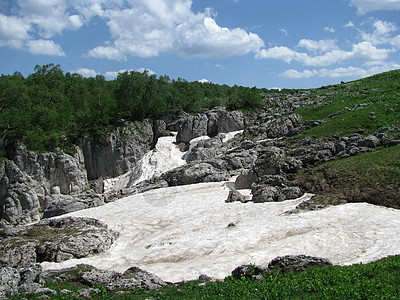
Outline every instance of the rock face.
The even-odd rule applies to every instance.
[[[42,213],[46,208],[47,204],[60,195],[78,195],[89,189],[89,185],[84,164],[82,152],[77,147],[77,151],[74,156],[63,153],[51,153],[37,154],[31,151],[27,151],[25,147],[16,143],[10,150],[10,160],[4,162],[0,172],[0,219],[8,222],[12,224],[17,224],[34,222],[40,220]]]
[[[98,220],[87,218],[74,218],[73,217],[58,219],[47,219],[30,226],[21,226],[13,228],[9,227],[1,230],[0,234],[2,238],[2,242],[0,246],[0,266],[23,267],[31,264],[45,261],[58,262],[73,258],[81,258],[93,254],[101,253],[109,248],[118,236],[118,234],[110,229],[104,224]]]
[[[219,109],[208,111],[204,113],[193,116],[186,114],[174,122],[170,122],[169,129],[178,131],[177,139],[177,143],[187,143],[194,138],[207,135],[213,137],[220,133],[223,133],[237,131],[244,129],[246,121],[245,115],[239,111],[234,111],[228,112],[220,107]]]
[[[142,121],[144,122],[125,123],[123,127],[115,130],[104,138],[94,141],[84,141],[82,146],[84,157],[84,161],[87,172],[88,179],[91,180],[101,177],[107,178],[116,177],[130,170],[136,163],[154,144],[153,122],[149,120]]]

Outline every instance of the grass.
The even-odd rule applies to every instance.
[[[364,202],[391,207],[399,209],[400,205],[399,190],[400,192],[400,145],[385,148],[381,147],[374,150],[374,151],[343,159],[334,160],[314,167],[310,167],[299,171],[294,177],[295,183],[301,186],[306,190],[310,192],[317,193],[330,199],[335,198],[341,202]]]
[[[203,283],[199,281],[193,281],[167,286],[159,290],[149,291],[139,289],[130,291],[123,295],[105,291],[104,286],[94,286],[102,291],[98,295],[93,295],[93,299],[400,299],[400,256],[393,256],[368,264],[359,264],[348,266],[310,267],[302,272],[291,272],[265,275],[264,281],[254,281],[249,278],[236,279],[231,276],[222,281]],[[66,284],[47,285],[58,291],[64,288],[75,290],[82,288],[81,284],[66,283]],[[34,299],[34,295],[25,295],[19,294],[10,299]],[[59,294],[50,299],[75,299],[70,295]]]
[[[313,105],[309,107],[297,110],[294,112],[301,114],[304,120],[313,120],[322,119],[327,120],[325,124],[310,129],[303,133],[301,137],[313,136],[319,138],[328,138],[348,135],[352,133],[361,131],[365,134],[372,134],[382,127],[394,125],[400,125],[400,106],[399,102],[400,92],[400,70],[395,70],[352,82],[311,90],[311,98],[321,97],[324,105]]]

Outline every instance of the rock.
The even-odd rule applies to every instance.
[[[256,203],[275,202],[279,201],[278,200],[280,195],[280,190],[275,187],[271,186],[267,186],[256,190],[253,194],[252,201]]]
[[[226,180],[227,174],[215,168],[209,163],[197,163],[195,164],[189,165],[178,168],[166,173],[162,177],[162,179],[168,182],[169,186],[174,186],[191,184],[205,182],[217,182]]]
[[[243,196],[240,192],[236,191],[230,191],[228,197],[225,201],[227,203],[235,202],[240,201],[238,202],[244,203],[248,202],[248,201],[245,196]]]
[[[301,271],[305,270],[309,266],[328,266],[332,265],[328,259],[309,256],[303,255],[288,255],[286,256],[278,257],[274,259],[269,263],[268,268],[270,271],[275,272]]]
[[[70,217],[61,219],[44,220],[36,224],[18,229],[11,232],[6,232],[4,228],[0,233],[4,237],[0,246],[0,264],[3,266],[22,267],[39,262],[47,261],[58,262],[72,258],[80,258],[108,250],[119,234],[111,230],[103,223],[97,220],[88,218],[74,218]]]
[[[57,292],[49,288],[40,288],[35,291],[35,294],[44,295],[56,295],[57,293]]]
[[[80,278],[83,283],[90,286],[94,286],[98,284],[104,285],[109,284],[115,281],[121,277],[121,274],[113,271],[105,270],[103,270],[94,268],[89,271],[85,271],[81,272]]]
[[[95,141],[85,140],[82,145],[85,166],[87,171],[87,176],[89,180],[96,179],[100,177],[108,178],[112,177],[116,177],[125,173],[133,167],[154,144],[153,122],[149,120],[145,120],[141,122],[125,122],[123,127],[116,128],[108,135]]]
[[[95,294],[99,294],[101,290],[93,288],[89,288],[87,289],[82,289],[78,290],[76,294],[78,297],[87,298],[91,298],[91,295]]]
[[[376,136],[370,135],[359,141],[357,144],[358,147],[370,148],[374,148],[378,146],[379,144],[379,140]]]
[[[252,184],[258,179],[258,177],[254,171],[250,170],[243,170],[240,175],[236,178],[235,183],[235,189],[250,189]]]
[[[3,267],[1,268],[0,269],[0,297],[2,296],[11,295],[17,292],[18,290],[18,285],[20,281],[20,276],[19,271],[15,269],[10,267]]]
[[[78,198],[69,195],[55,194],[57,195],[45,196],[45,205],[44,209],[43,218],[49,218],[62,215],[68,213],[93,207],[101,206],[105,204],[104,198],[100,195],[94,194],[85,194]]]
[[[121,278],[117,281],[106,286],[108,290],[114,290],[118,289],[123,290],[129,290],[137,288],[141,288],[151,290],[149,289],[154,289],[161,288],[167,284],[160,278],[155,275],[141,269],[137,267],[131,267],[122,274]]]
[[[268,268],[262,266],[252,265],[241,265],[243,266],[239,266],[232,271],[231,273],[234,278],[239,279],[243,277],[250,278],[252,278],[252,276],[269,274],[268,273]]]

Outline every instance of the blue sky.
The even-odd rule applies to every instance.
[[[264,87],[297,88],[309,88],[353,80],[386,71],[400,68],[400,0],[113,0],[0,0],[0,74],[11,74],[18,70],[25,76],[33,72],[35,66],[50,63],[60,64],[64,72],[75,72],[87,76],[103,75],[108,79],[113,79],[121,70],[148,70],[158,75],[167,75],[174,79],[181,77],[190,81],[205,80],[222,84]]]

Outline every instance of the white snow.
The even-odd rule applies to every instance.
[[[118,177],[110,179],[106,179],[104,182],[104,189],[105,193],[116,191],[128,186],[131,187],[154,176],[158,176],[165,172],[177,167],[185,164],[186,162],[183,158],[185,153],[180,151],[178,147],[174,143],[176,140],[176,132],[172,132],[173,135],[168,137],[160,137],[154,149],[145,154],[143,158],[139,160],[135,167],[130,171]]]
[[[101,220],[120,233],[119,237],[107,252],[83,259],[75,259],[60,263],[42,263],[45,269],[63,268],[82,263],[90,264],[100,268],[122,272],[132,266],[136,265],[159,276],[165,280],[173,282],[184,280],[196,279],[200,274],[206,274],[215,278],[224,278],[237,266],[251,263],[265,265],[276,256],[302,254],[328,258],[335,264],[366,263],[390,255],[400,254],[400,239],[397,232],[400,227],[400,210],[386,208],[363,203],[348,204],[330,207],[317,211],[302,212],[298,214],[285,214],[310,196],[306,195],[298,199],[276,203],[255,204],[251,203],[224,203],[230,190],[234,186],[232,181],[222,183],[206,183],[153,190],[148,192],[127,197],[103,206],[80,211],[68,215],[75,216],[92,217]],[[134,180],[139,181],[176,165],[184,164],[182,153],[173,145],[174,137],[160,139],[155,150],[144,157],[141,164],[144,172],[138,172]],[[231,222],[236,225],[228,227]],[[245,191],[249,197],[249,191]]]
[[[299,199],[276,203],[255,204],[251,203],[225,203],[229,190],[224,183],[204,183],[194,185],[159,189],[121,199],[103,206],[72,213],[70,215],[96,218],[108,224],[111,228],[120,232],[120,236],[108,251],[99,255],[87,258],[70,260],[62,263],[42,263],[46,269],[69,267],[79,263],[87,263],[99,268],[110,269],[122,272],[131,266],[136,265],[159,276],[165,280],[174,282],[183,280],[196,279],[201,273],[218,278],[224,278],[238,265],[252,263],[264,265],[277,256],[292,254],[304,254],[328,258],[335,264],[365,263],[386,256],[400,253],[400,239],[397,232],[400,227],[400,211],[363,203],[334,206],[321,210],[288,215],[282,213],[291,209],[308,197],[306,195]],[[226,227],[233,222],[236,226]]]

